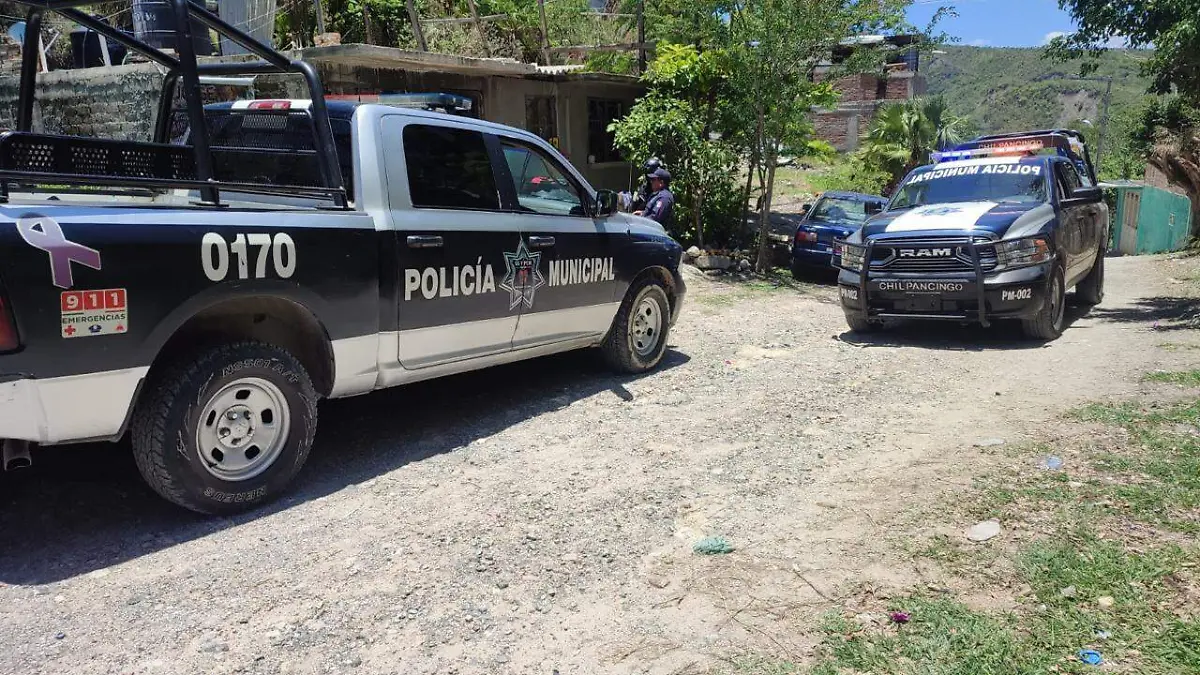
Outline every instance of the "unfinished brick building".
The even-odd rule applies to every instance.
[[[816,110],[813,120],[818,138],[827,141],[840,151],[851,151],[858,147],[879,107],[886,103],[908,100],[925,94],[925,81],[919,70],[919,54],[915,48],[916,37],[912,36],[861,36],[844,42],[834,54],[830,63],[818,69],[816,76],[820,78],[831,72],[856,49],[867,48],[889,49],[893,54],[888,58],[883,74],[861,74],[835,79],[834,86],[842,95],[836,108]]]

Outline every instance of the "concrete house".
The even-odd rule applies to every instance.
[[[449,94],[471,102],[463,114],[529,130],[555,144],[596,188],[627,189],[635,179],[631,165],[620,156],[606,127],[624,115],[645,89],[634,77],[584,72],[577,66],[542,66],[505,59],[472,58],[367,45],[350,44],[308,48],[298,55],[318,67],[329,98],[372,102],[387,94]],[[151,136],[162,77],[151,63],[133,63],[124,65],[53,71],[39,75],[34,127],[36,131],[146,140]],[[222,87],[220,99],[207,92],[212,101],[231,97],[308,97],[302,82],[274,75],[242,79],[246,86],[242,91]],[[13,128],[19,77],[0,77],[0,128]]]

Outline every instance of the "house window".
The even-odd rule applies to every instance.
[[[622,101],[598,99],[588,99],[588,147],[589,163],[618,162],[624,160],[615,146],[613,133],[608,130],[609,125],[613,122],[622,118],[626,112],[626,105]]]
[[[552,143],[557,144],[558,133],[557,126],[557,109],[556,98],[552,96],[528,96],[526,100],[526,122],[525,129]]]

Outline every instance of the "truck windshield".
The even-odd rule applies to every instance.
[[[934,167],[917,171],[900,187],[889,205],[889,210],[932,204],[966,202],[1031,203],[1043,203],[1049,198],[1042,164],[1022,163],[979,165],[940,168]]]

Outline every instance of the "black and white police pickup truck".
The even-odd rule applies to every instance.
[[[207,108],[203,125],[191,124],[203,110],[189,101],[182,131],[164,103],[155,143],[104,141],[18,132],[0,134],[0,178],[8,188],[0,213],[0,428],[6,467],[29,463],[28,446],[131,437],[138,467],[152,488],[172,502],[200,512],[227,513],[262,503],[278,495],[301,468],[314,441],[318,399],[354,396],[383,388],[578,348],[598,347],[616,369],[641,373],[659,364],[686,291],[679,270],[682,249],[653,221],[615,212],[615,193],[596,190],[550,145],[526,131],[455,116],[376,105],[328,104],[319,95],[309,100],[251,101]],[[62,185],[125,185],[121,190],[64,192]],[[205,152],[212,158],[209,180],[196,178]],[[55,185],[52,198],[28,192],[32,184]],[[283,62],[279,69],[305,73],[304,64]],[[138,43],[149,55],[172,58]],[[278,55],[252,42],[267,57]]]
[[[1102,301],[1109,218],[1080,138],[1070,132],[1052,131],[982,138],[947,153],[935,153],[936,164],[915,169],[902,182],[883,212],[871,218],[857,233],[836,245],[834,263],[839,269],[839,294],[849,328],[856,333],[877,330],[886,318],[935,319],[988,323],[1003,319],[1019,319],[1028,338],[1051,341],[1062,335],[1066,290],[1075,286],[1077,299],[1090,306]]]

